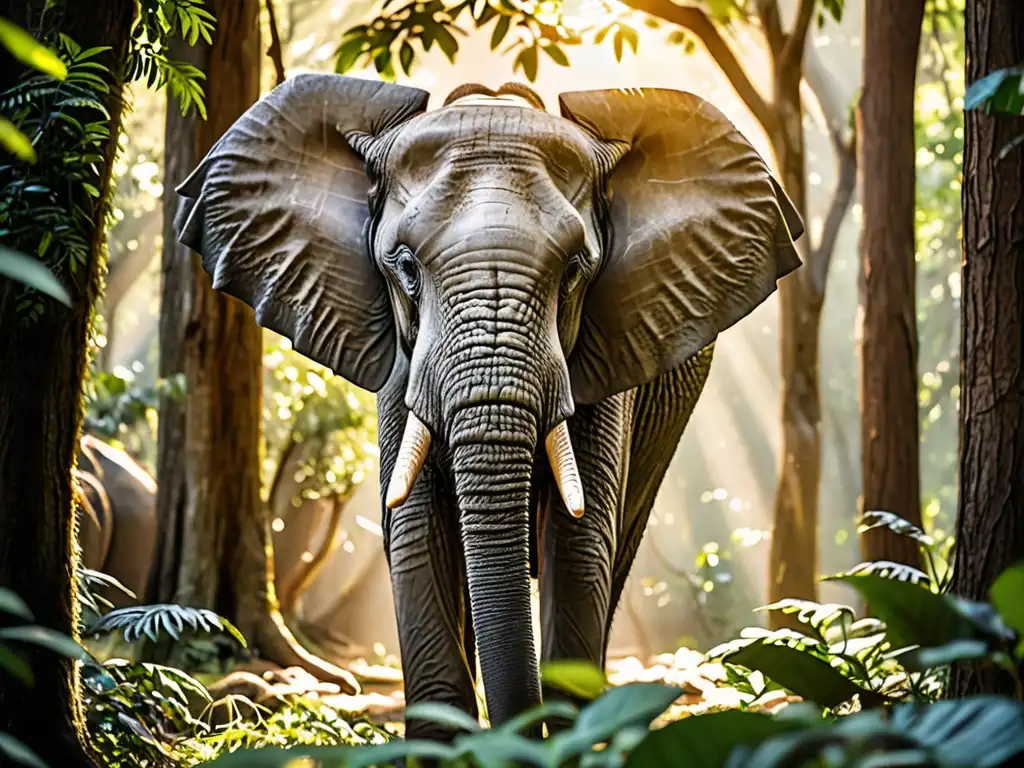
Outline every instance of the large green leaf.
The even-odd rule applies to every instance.
[[[767,677],[806,700],[814,702],[824,707],[833,708],[857,695],[870,697],[873,693],[855,683],[824,661],[805,651],[774,643],[754,642],[734,653],[724,657],[723,661],[760,671]]]
[[[553,700],[544,703],[540,706],[522,713],[512,718],[496,729],[506,733],[518,733],[524,728],[549,718],[560,718],[572,721],[578,716],[579,712],[576,706],[566,701]]]
[[[35,150],[29,138],[17,128],[14,124],[0,115],[0,146],[24,161],[30,163],[35,163],[37,159]]]
[[[966,93],[964,108],[968,110],[984,107],[988,111],[993,111],[1016,115],[1024,115],[1024,67],[1011,67],[997,70],[971,84]]]
[[[891,723],[892,730],[912,738],[922,746],[929,748],[942,757],[944,765],[970,766],[977,768],[1002,765],[1012,758],[1024,754],[1024,704],[1007,698],[992,696],[978,696],[937,702],[929,705],[904,705],[894,708]]]
[[[850,606],[834,603],[822,604],[817,602],[788,598],[755,609],[756,612],[778,610],[785,614],[796,614],[797,619],[808,628],[817,640],[825,642],[824,634],[830,626],[836,623],[851,623],[855,617],[855,612]]]
[[[364,768],[375,765],[386,766],[404,758],[411,757],[451,761],[457,759],[458,750],[451,745],[433,741],[397,739],[383,744],[368,746],[336,746],[242,749],[223,754],[207,764],[219,768],[281,768],[298,763],[301,758],[308,758],[316,762],[319,768]]]
[[[757,742],[799,728],[799,724],[776,719],[768,715],[732,710],[701,715],[684,719],[652,732],[635,748],[626,763],[626,768],[659,768],[672,765],[681,768],[720,768],[738,745]]]
[[[469,714],[451,705],[438,702],[421,702],[409,706],[405,711],[406,723],[410,719],[419,719],[444,726],[467,731],[476,732],[481,730],[479,722]]]
[[[925,647],[938,647],[960,639],[977,639],[983,637],[1006,640],[1007,631],[989,605],[962,600],[950,595],[940,595],[911,583],[868,574],[838,576],[831,578],[848,584],[857,590],[886,625],[888,638],[895,649],[918,645]]]
[[[505,768],[509,766],[522,765],[545,766],[550,764],[549,753],[544,742],[530,739],[520,735],[497,730],[490,730],[484,732],[469,734],[458,738],[455,743],[455,749],[459,756],[472,758],[472,765],[482,768]]]
[[[542,682],[547,685],[583,699],[592,700],[600,696],[607,687],[607,680],[603,672],[591,663],[583,661],[559,661],[540,664],[540,674]]]
[[[634,683],[613,688],[581,710],[572,730],[556,734],[549,742],[555,764],[559,765],[569,757],[581,754],[594,745],[608,741],[618,731],[636,725],[648,725],[684,693],[682,688],[655,683]]]
[[[46,628],[38,626],[19,626],[0,629],[0,640],[15,641],[42,647],[64,656],[82,661],[86,661],[92,658],[87,651],[72,638],[62,633]]]
[[[1024,636],[1024,563],[1018,563],[1002,572],[993,585],[990,591],[990,599],[1005,623],[1019,634]]]
[[[0,245],[0,276],[15,280],[56,299],[67,306],[71,305],[70,296],[53,275],[39,260],[4,247]]]
[[[0,18],[0,43],[14,56],[28,66],[63,81],[67,75],[67,68],[63,61],[49,49],[39,43],[27,32],[4,18]]]

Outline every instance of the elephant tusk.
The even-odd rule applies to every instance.
[[[563,421],[550,432],[546,439],[546,451],[560,492],[567,509],[574,518],[581,518],[584,513],[584,497],[581,479],[571,442],[567,424]]]
[[[410,411],[394,468],[389,483],[386,502],[388,509],[394,509],[404,503],[411,491],[419,475],[429,450],[431,438],[428,428]]]

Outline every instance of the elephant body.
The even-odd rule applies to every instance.
[[[707,378],[716,336],[758,306],[799,263],[792,239],[803,232],[799,217],[755,150],[718,111],[694,95],[658,89],[564,93],[556,117],[524,86],[458,88],[439,110],[426,111],[427,94],[416,89],[333,75],[301,75],[277,88],[240,118],[177,191],[183,200],[175,224],[179,241],[200,253],[216,287],[252,305],[259,323],[289,337],[298,350],[378,395],[383,524],[408,702],[443,701],[476,715],[474,661],[478,650],[490,722],[500,724],[542,699],[531,617],[530,575],[540,580],[541,659],[604,662],[612,618],[661,481]],[[409,736],[448,736],[432,724],[408,722]]]
[[[78,534],[83,566],[112,575],[138,597],[134,600],[119,590],[105,589],[102,595],[117,607],[143,601],[154,558],[157,536],[156,483],[128,454],[86,434],[80,440],[78,459],[78,473],[87,508],[79,507]]]

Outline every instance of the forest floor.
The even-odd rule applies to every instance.
[[[401,733],[405,702],[400,669],[390,664],[372,664],[363,659],[357,659],[346,666],[360,682],[363,691],[356,695],[341,694],[336,686],[323,683],[298,668],[284,670],[254,663],[238,668],[209,687],[215,698],[240,693],[272,709],[276,703],[297,695],[314,697],[333,709],[353,716],[362,715],[396,733]],[[608,681],[614,685],[636,682],[661,682],[680,687],[685,692],[661,718],[667,721],[677,720],[712,709],[740,708],[743,694],[727,683],[725,670],[719,663],[706,663],[703,654],[687,649],[680,649],[674,653],[660,654],[644,663],[635,656],[610,660],[607,669]],[[760,698],[751,710],[775,711],[799,699],[778,690]]]

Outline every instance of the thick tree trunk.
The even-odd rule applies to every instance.
[[[84,47],[109,46],[113,48],[96,59],[117,75],[108,102],[111,136],[102,149],[102,181],[98,203],[80,187],[69,185],[58,193],[61,207],[79,205],[92,212],[93,231],[85,234],[91,240],[88,262],[77,270],[77,281],[69,286],[73,304],[71,310],[47,300],[43,315],[31,324],[17,308],[22,286],[0,279],[0,586],[13,590],[28,603],[38,623],[77,638],[78,608],[72,550],[75,533],[74,496],[71,476],[82,417],[82,382],[87,370],[88,338],[105,256],[103,218],[121,115],[120,73],[123,69],[135,5],[134,0],[110,0],[101,4],[67,3],[57,28]],[[0,730],[22,740],[52,767],[92,765],[85,743],[85,722],[75,667],[69,660],[44,650],[30,656],[36,683],[29,689],[7,678],[0,683]],[[43,0],[0,0],[0,16],[36,31]],[[8,58],[0,62],[0,87],[9,87],[22,70]],[[33,253],[38,242],[5,242],[13,247]]]
[[[987,114],[979,110],[965,113],[962,298],[960,489],[956,563],[951,591],[959,597],[982,600],[1001,571],[1024,558],[1024,268],[1024,218],[1020,209],[1024,193],[1024,152],[1019,148],[1001,161],[997,153],[1024,130],[1023,118]],[[1001,68],[1024,63],[1024,5],[1017,0],[974,0],[966,8],[967,84]],[[949,692],[953,697],[981,693],[1014,693],[1013,683],[1005,675],[970,664],[955,666]]]
[[[273,557],[267,508],[260,499],[260,438],[262,383],[262,334],[248,305],[215,290],[197,255],[177,244],[172,224],[178,198],[172,191],[192,171],[220,137],[259,97],[262,56],[258,0],[213,0],[206,5],[218,20],[214,44],[172,50],[172,57],[192,63],[204,72],[208,120],[193,113],[184,118],[172,103],[167,112],[162,306],[160,326],[161,377],[185,371],[187,396],[184,404],[162,402],[158,455],[158,516],[162,533],[150,591],[151,600],[209,608],[231,620],[264,657],[284,665],[297,665],[352,692],[358,688],[350,674],[304,651],[284,625],[273,589]]]
[[[858,113],[859,167],[863,221],[861,239],[859,374],[860,381],[863,511],[882,510],[894,513],[919,526],[921,522],[915,272],[915,161],[914,100],[918,52],[925,0],[866,0],[862,92]],[[881,528],[861,535],[862,559],[894,561],[920,567],[921,555],[916,541]]]
[[[262,336],[249,306],[214,290],[196,255],[176,243],[172,226],[178,198],[172,190],[189,174],[217,140],[259,97],[261,52],[258,0],[215,0],[207,5],[218,21],[213,46],[198,44],[191,54],[184,43],[170,54],[177,59],[188,59],[205,72],[207,121],[193,112],[183,118],[173,102],[167,110],[163,310],[161,320],[161,376],[185,371],[187,398],[183,405],[161,411],[158,503],[163,535],[155,597],[213,609],[237,621],[242,597],[262,593],[260,568],[250,569],[244,584],[238,579],[238,559],[262,561],[259,443],[260,433]],[[256,558],[242,554],[249,548],[260,552]]]
[[[779,283],[782,404],[782,444],[778,486],[774,505],[769,572],[769,600],[773,602],[785,598],[817,599],[818,559],[817,555],[818,503],[821,467],[821,400],[819,378],[819,333],[825,286],[816,284],[808,255],[811,251],[805,239],[800,251],[805,265]],[[778,73],[777,102],[778,125],[770,137],[784,186],[798,211],[806,217],[806,177],[802,106],[799,93],[800,77],[798,73]],[[776,611],[768,618],[772,627],[790,626],[797,623],[795,619]]]

